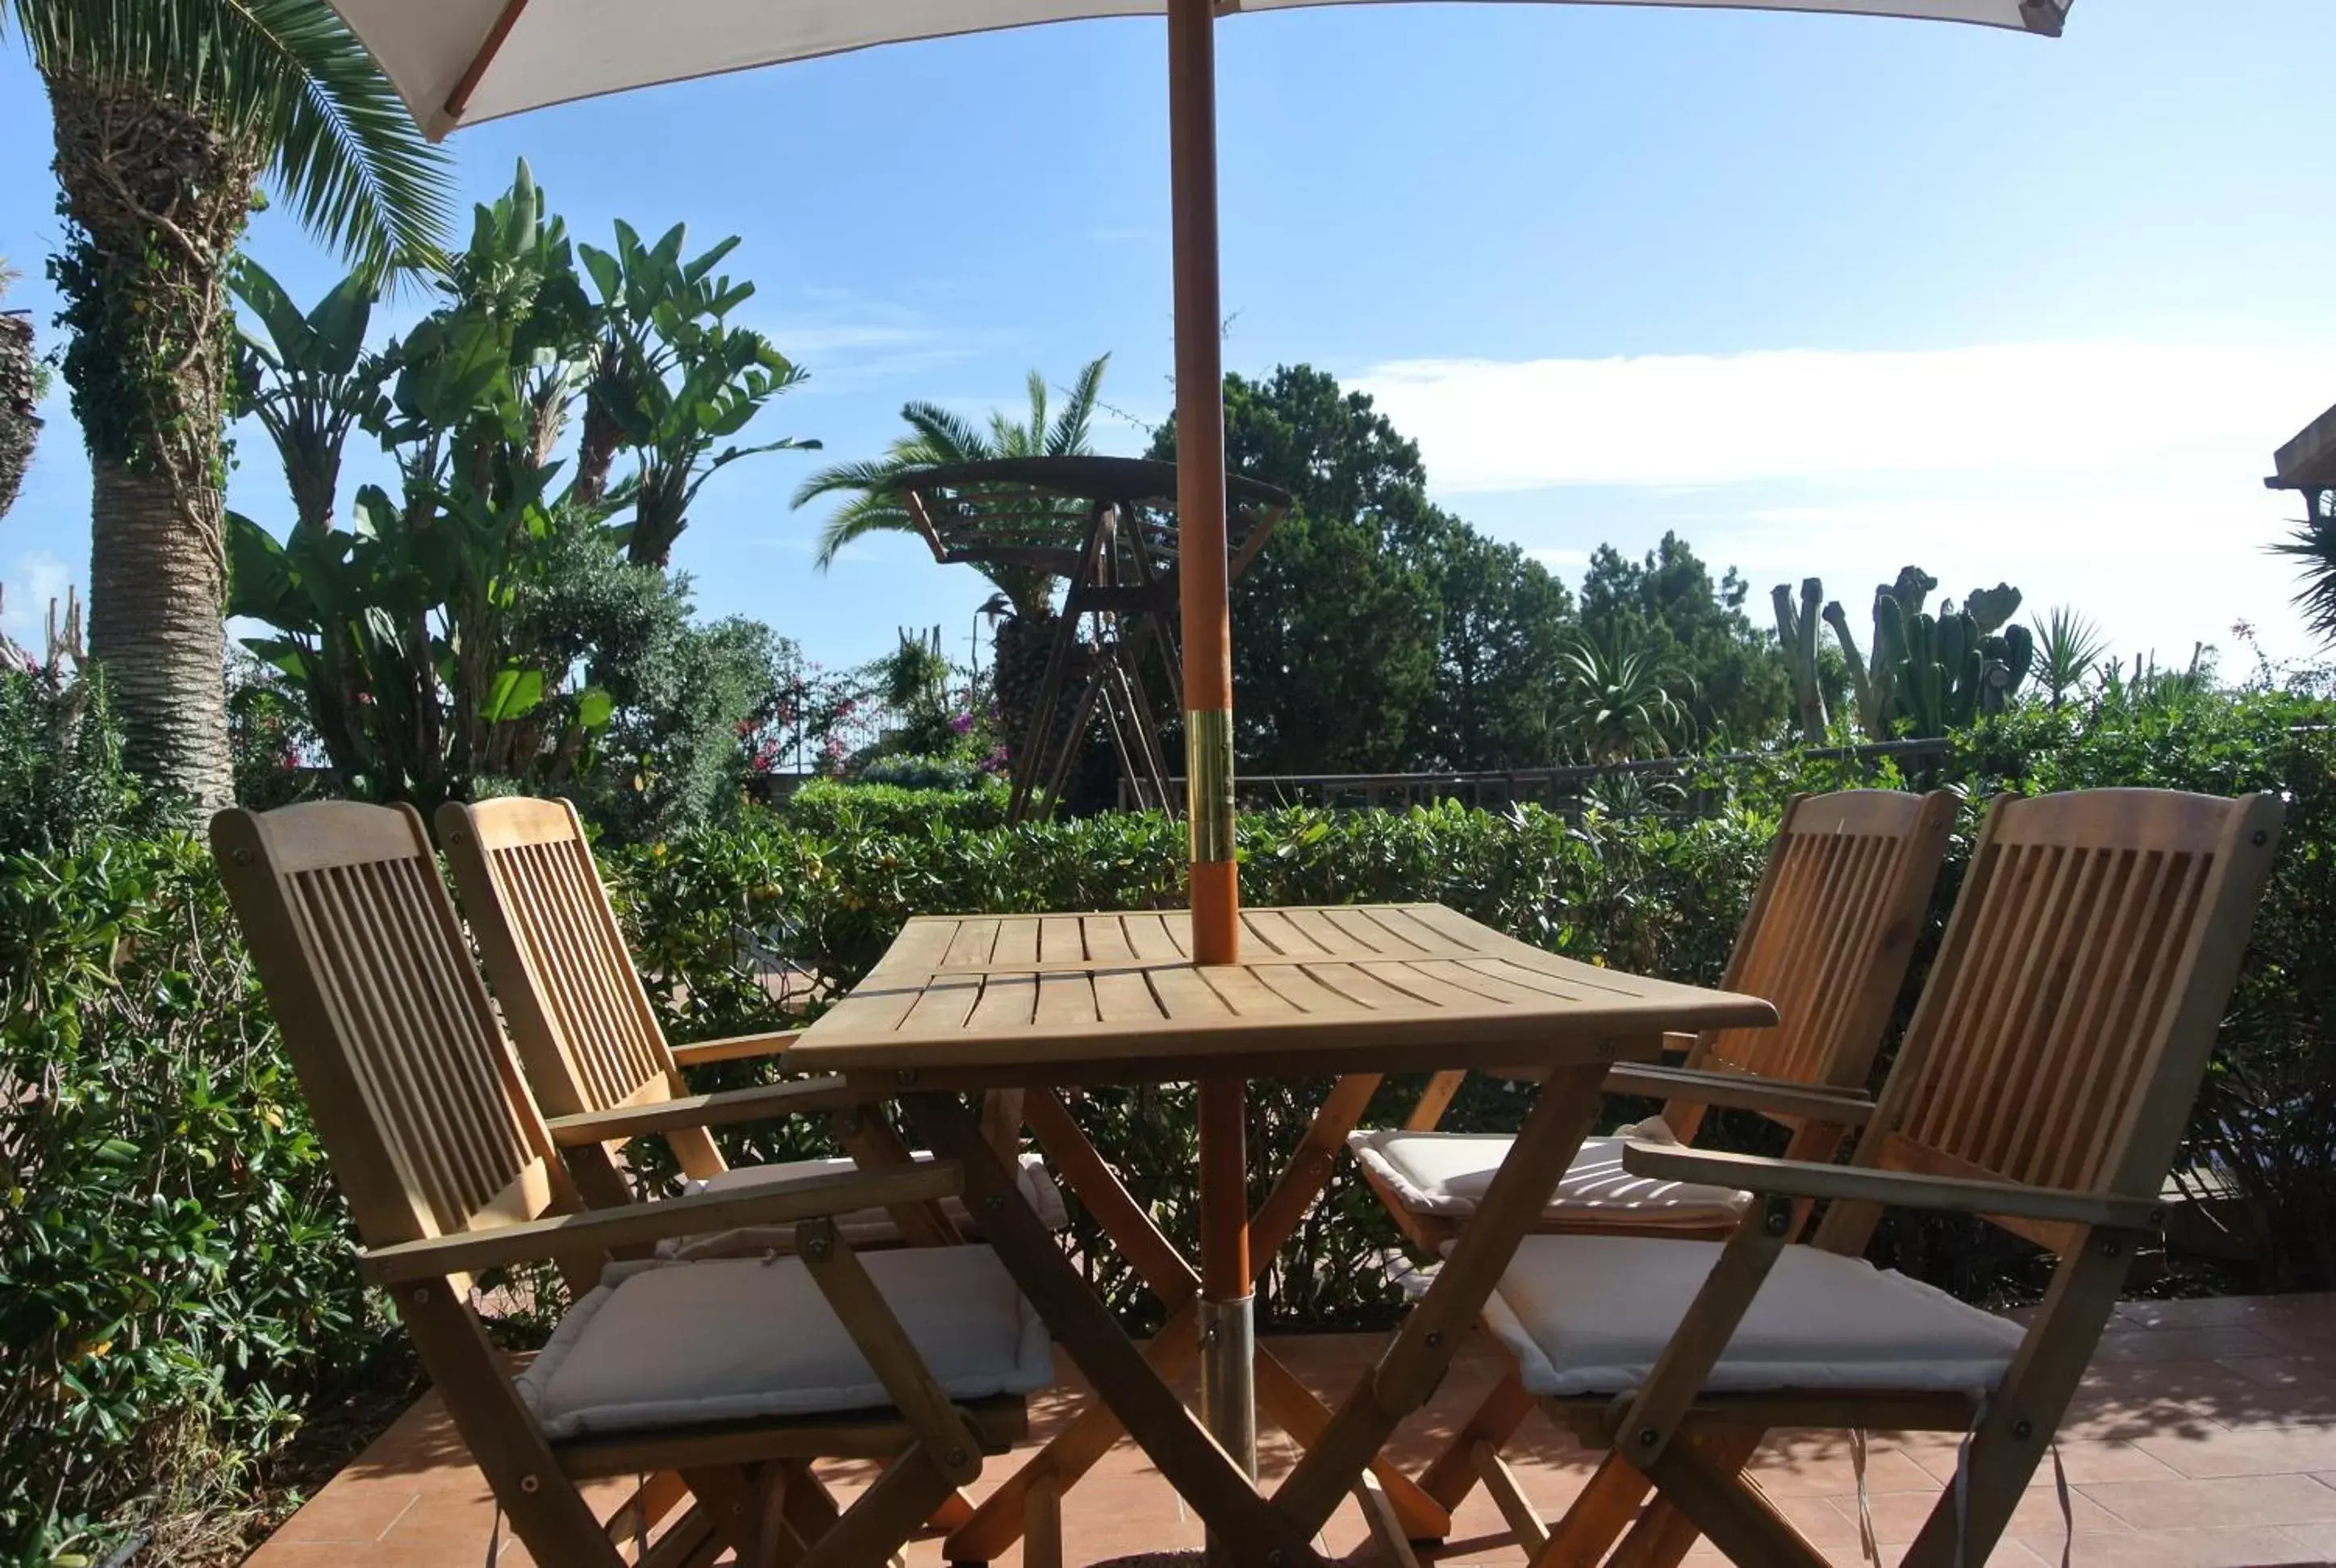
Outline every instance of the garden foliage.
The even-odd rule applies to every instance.
[[[288,529],[229,516],[230,611],[270,628],[246,644],[270,669],[277,706],[293,712],[339,794],[418,804],[518,788],[577,794],[628,833],[678,831],[734,798],[744,764],[738,739],[779,684],[792,649],[757,623],[694,621],[687,582],[665,569],[699,487],[729,464],[799,441],[733,442],[802,372],[762,336],[727,320],[754,289],[716,271],[735,239],[687,260],[680,226],[649,245],[620,220],[613,253],[574,243],[522,163],[509,192],[476,210],[470,244],[430,273],[437,307],[377,353],[367,346],[375,286],[353,275],[305,314],[256,263],[238,263],[234,285],[251,323],[238,364],[240,397],[270,436],[294,506]],[[342,522],[336,515],[344,446],[359,433],[379,443],[395,465],[397,484],[359,486]],[[634,472],[612,478],[612,463],[628,452]],[[563,438],[581,414],[573,459]]]
[[[317,1391],[359,1368],[383,1336],[355,1277],[347,1223],[205,851],[192,837],[141,835],[143,812],[102,707],[39,673],[0,676],[0,1563],[94,1562],[125,1531],[238,1495],[254,1458],[282,1441]]]
[[[0,822],[0,1136],[11,1199],[0,1222],[0,1329],[11,1374],[0,1387],[0,1561],[44,1561],[238,1477],[327,1388],[365,1364],[383,1331],[354,1280],[350,1233],[206,857],[187,839],[141,836],[132,790],[87,789],[43,792],[42,820]],[[1175,907],[1182,900],[1183,832],[1163,819],[1125,814],[1004,828],[990,794],[824,783],[781,808],[603,852],[636,950],[676,1042],[780,1025],[767,967],[796,965],[830,995],[863,975],[911,912]],[[2278,695],[2215,696],[2174,687],[2127,690],[2061,710],[2028,709],[1966,738],[1937,776],[1971,797],[1952,859],[1959,868],[1981,801],[1995,789],[2146,784],[2224,792],[2276,787],[2292,799],[2289,831],[2197,1128],[2195,1159],[2255,1199],[2245,1220],[2265,1244],[2253,1285],[2336,1283],[2327,1240],[2336,1182],[2331,1015],[2336,983],[2336,747],[2321,703]],[[1782,757],[1692,784],[1696,812],[1566,817],[1538,811],[1277,812],[1241,822],[1243,897],[1256,904],[1434,899],[1553,951],[1688,979],[1718,976],[1788,794],[1860,782],[1842,765]],[[1397,1240],[1373,1201],[1344,1173],[1261,1281],[1263,1319],[1277,1327],[1387,1322],[1396,1303],[1384,1265]],[[1188,1090],[1091,1090],[1077,1109],[1097,1144],[1172,1237],[1192,1241],[1194,1134]],[[1966,1226],[1927,1222],[1885,1232],[1881,1254],[1975,1296],[1994,1288],[2011,1257]],[[1261,1189],[1302,1130],[1321,1084],[1257,1085],[1251,1095],[1252,1167]],[[48,733],[37,680],[0,678],[0,766],[26,775]],[[1082,1245],[1087,1265],[1131,1324],[1156,1322],[1158,1306],[1105,1250]],[[1454,1107],[1453,1126],[1514,1126],[1523,1096],[1480,1078]],[[817,1146],[822,1128],[744,1128],[728,1140],[738,1159],[799,1154]],[[1416,1081],[1390,1083],[1378,1113],[1397,1115]],[[745,1080],[751,1064],[708,1068],[707,1087]]]

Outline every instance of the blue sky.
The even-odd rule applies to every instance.
[[[2309,83],[2336,51],[2336,6],[2321,0],[2080,0],[2059,42],[1966,27],[1821,16],[1573,5],[1351,5],[1230,18],[1220,30],[1227,365],[1253,375],[1304,359],[1369,389],[1422,447],[1439,499],[1572,577],[1602,540],[1639,552],[1673,528],[1757,588],[1816,573],[1859,620],[1872,583],[1916,560],[1953,593],[2009,579],[2035,608],[2071,601],[2105,625],[2119,648],[2180,657],[2247,618],[2279,657],[2311,651],[2288,606],[2289,570],[2262,550],[2299,507],[2261,488],[2273,450],[2336,398],[2331,104]],[[465,201],[493,195],[524,155],[578,237],[604,244],[612,220],[745,238],[731,268],[761,287],[743,313],[813,373],[755,431],[821,438],[827,452],[742,463],[706,487],[676,553],[708,611],[760,617],[832,666],[881,653],[900,626],[938,624],[961,650],[983,586],[903,540],[865,544],[822,579],[809,561],[819,515],[786,504],[813,463],[879,451],[911,396],[979,409],[1017,399],[1029,366],[1061,383],[1094,353],[1113,352],[1105,445],[1132,451],[1171,404],[1163,36],[1157,22],[1114,20],[899,46],[547,111],[455,136]],[[27,492],[0,528],[6,625],[24,636],[46,597],[87,572],[86,468],[61,393]],[[45,101],[21,57],[0,50],[0,251],[34,273],[13,296],[56,342],[37,262],[55,242]],[[252,248],[303,300],[338,273],[285,219],[262,215]],[[275,524],[289,509],[257,430],[246,432],[233,502]]]

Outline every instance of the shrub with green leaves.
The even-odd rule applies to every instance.
[[[167,803],[150,801],[124,764],[122,742],[102,678],[73,681],[58,667],[7,662],[24,655],[0,638],[0,855],[77,851],[105,839],[152,831],[165,820]]]
[[[988,776],[968,784],[926,785],[898,781],[876,782],[864,778],[856,782],[820,779],[808,780],[785,800],[779,813],[786,823],[799,831],[829,839],[872,833],[926,834],[939,829],[980,830],[1002,827],[1006,821],[1008,792],[1004,781]]]
[[[71,852],[0,856],[0,1131],[9,1201],[0,1210],[0,1334],[10,1374],[0,1384],[0,1561],[46,1561],[109,1541],[129,1526],[235,1495],[254,1458],[284,1438],[319,1385],[359,1364],[381,1337],[355,1275],[348,1224],[205,852],[193,839],[118,840]]]
[[[2038,792],[2133,785],[2230,794],[2265,789],[2283,795],[2288,817],[2244,967],[2221,1032],[2188,1158],[2205,1179],[2193,1189],[2234,1191],[2243,1201],[2218,1206],[2261,1262],[2263,1283],[2276,1289],[2326,1289],[2336,1284],[2336,735],[2328,701],[2270,689],[2224,695],[2183,679],[2120,685],[2084,706],[2026,707],[1990,728],[1962,736],[1960,759],[1980,786]]]

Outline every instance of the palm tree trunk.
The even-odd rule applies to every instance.
[[[93,500],[90,654],[105,669],[125,733],[127,759],[143,776],[206,812],[232,801],[224,685],[224,433],[233,327],[224,271],[248,219],[262,154],[249,141],[225,134],[198,110],[144,88],[54,74],[48,78],[66,231],[55,265],[71,337],[63,368],[92,461]]]
[[[108,695],[124,727],[125,755],[142,774],[181,792],[204,813],[233,803],[224,679],[225,641],[220,605],[224,589],[214,560],[199,536],[188,528],[168,479],[104,459],[92,458],[92,537],[89,644],[92,657],[105,672]]]
[[[998,712],[998,727],[1010,758],[1018,763],[1025,750],[1041,739],[1029,734],[1048,658],[1057,633],[1058,616],[1047,611],[1018,610],[998,623],[994,636],[993,691]],[[1057,711],[1057,726],[1066,724],[1066,715]]]
[[[36,367],[32,324],[22,313],[0,312],[0,516],[5,516],[17,495],[43,422],[36,414]],[[0,289],[5,287],[5,268],[0,268]]]

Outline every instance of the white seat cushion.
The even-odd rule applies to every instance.
[[[1786,1248],[1706,1385],[1713,1390],[1868,1388],[1944,1390],[1989,1388],[1998,1381],[2024,1334],[2020,1328],[1904,1276],[1805,1245]],[[1527,1237],[1486,1308],[1484,1321],[1517,1354],[1525,1388],[1538,1395],[1617,1394],[1641,1385],[1722,1251],[1722,1242],[1652,1238],[1543,1235]]]
[[[564,1317],[549,1343],[516,1381],[519,1391],[551,1437],[703,1422],[855,1410],[890,1406],[889,1396],[798,1258],[618,1264]],[[942,1388],[955,1399],[1025,1393],[1050,1384],[1054,1367],[1046,1331],[988,1247],[955,1245],[869,1253],[861,1259]]]
[[[1643,1141],[1676,1142],[1659,1116],[1606,1137],[1586,1139],[1543,1213],[1544,1222],[1582,1215],[1643,1225],[1708,1226],[1732,1224],[1750,1201],[1747,1193],[1721,1187],[1658,1180],[1631,1174],[1621,1167],[1626,1135]],[[1414,1213],[1455,1218],[1472,1216],[1514,1139],[1507,1135],[1374,1129],[1349,1135],[1349,1145],[1358,1159]]]
[[[658,1258],[685,1261],[794,1250],[794,1226],[782,1224],[747,1227],[684,1238],[671,1238],[657,1244]],[[709,1179],[686,1183],[687,1193],[737,1192],[796,1177],[843,1174],[857,1168],[848,1157],[735,1167]],[[1021,1155],[1017,1179],[1024,1197],[1051,1231],[1067,1230],[1070,1218],[1062,1194],[1037,1153]],[[854,1247],[891,1245],[900,1241],[897,1226],[882,1208],[868,1208],[835,1216],[839,1233]],[[960,1228],[970,1222],[969,1213],[959,1199],[943,1199],[943,1209]],[[928,1152],[915,1151],[912,1157],[923,1162],[932,1157]]]

